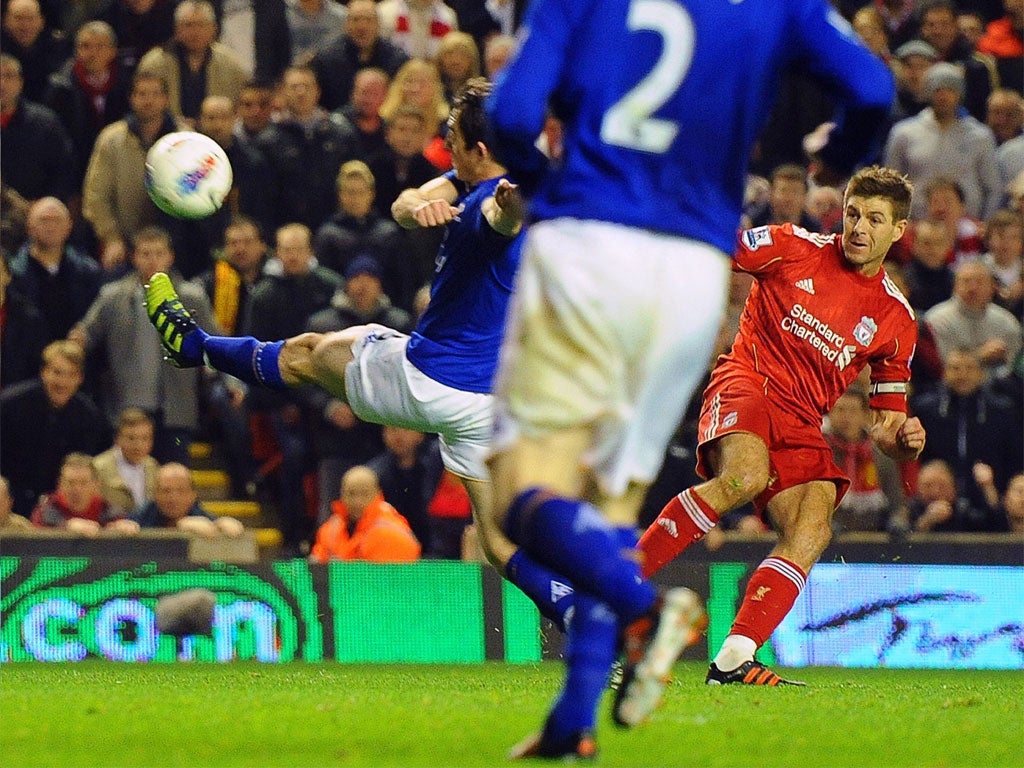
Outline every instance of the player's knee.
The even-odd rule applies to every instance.
[[[353,359],[351,348],[353,338],[343,331],[323,335],[313,348],[311,356],[313,368],[322,375],[326,374],[343,375],[345,366]]]
[[[765,469],[754,467],[738,468],[734,471],[727,471],[718,477],[723,492],[730,501],[733,508],[750,502],[768,487],[769,479],[769,472]]]

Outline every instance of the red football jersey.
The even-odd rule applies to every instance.
[[[756,277],[746,302],[732,349],[718,363],[756,371],[767,378],[770,397],[785,410],[810,423],[818,423],[867,364],[871,366],[871,407],[905,412],[911,361],[918,336],[915,316],[909,302],[881,269],[874,277],[865,277],[849,264],[842,253],[841,236],[811,233],[788,223],[780,226],[765,226],[741,232],[734,266]]]

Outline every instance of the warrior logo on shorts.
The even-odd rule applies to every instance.
[[[722,428],[728,428],[736,424],[738,419],[738,415],[736,411],[733,411],[725,416],[722,422]]]
[[[871,318],[863,315],[861,319],[854,329],[852,335],[857,342],[866,347],[870,345],[873,340],[878,329],[876,322]]]

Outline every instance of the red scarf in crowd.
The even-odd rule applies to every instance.
[[[112,62],[108,69],[107,78],[101,86],[93,84],[81,61],[76,59],[73,65],[73,72],[75,79],[79,86],[86,95],[94,117],[94,122],[99,123],[102,119],[107,96],[116,84],[118,74],[116,65]]]

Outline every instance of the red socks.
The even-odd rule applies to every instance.
[[[763,561],[754,572],[748,584],[740,609],[730,632],[731,635],[742,635],[752,639],[759,647],[764,644],[792,607],[804,586],[806,575],[800,567],[789,561],[776,556],[770,556]]]
[[[642,554],[642,574],[644,578],[649,578],[693,543],[700,540],[719,520],[719,514],[695,493],[691,487],[670,500],[640,539],[638,547]]]

